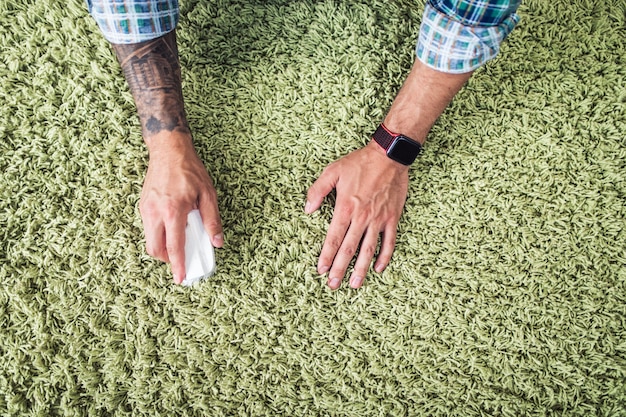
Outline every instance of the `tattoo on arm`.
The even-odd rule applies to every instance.
[[[190,133],[184,110],[184,104],[181,83],[181,74],[175,32],[173,31],[156,39],[135,44],[113,44],[113,48],[118,58],[136,104],[138,113],[141,123],[144,140],[162,131]]]

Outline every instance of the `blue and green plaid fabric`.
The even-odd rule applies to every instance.
[[[425,8],[416,49],[417,58],[430,67],[446,73],[465,73],[476,69],[495,57],[499,51],[500,44],[514,28],[520,19],[516,12],[521,0],[429,0]]]
[[[437,70],[450,73],[460,73],[472,71],[497,55],[500,44],[513,29],[519,20],[516,12],[521,0],[428,0],[424,13],[416,49],[417,57],[428,66]],[[113,43],[136,43],[156,38],[173,30],[176,26],[179,16],[178,0],[86,0],[89,10],[107,39]]]
[[[89,11],[97,23],[107,40],[113,43],[123,44],[136,43],[153,39],[174,30],[177,24],[179,16],[179,9],[178,0],[86,0]]]
[[[515,13],[522,0],[472,0],[468,1],[450,0],[428,0],[429,4],[439,11],[467,26],[497,26],[507,19],[511,14]]]

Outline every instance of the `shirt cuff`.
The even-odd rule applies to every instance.
[[[429,67],[442,72],[459,74],[473,71],[497,56],[501,43],[514,28],[519,21],[519,16],[513,12],[499,23],[491,26],[472,26],[461,22],[441,12],[428,3],[425,8],[416,49],[417,58]]]
[[[97,23],[105,38],[110,42],[116,44],[131,44],[151,40],[167,34],[175,29],[179,19],[179,9],[178,0],[149,0],[139,1],[117,0],[86,0],[89,12]]]

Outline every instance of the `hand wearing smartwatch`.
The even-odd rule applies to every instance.
[[[456,93],[470,77],[471,73],[455,74],[443,73],[430,68],[417,60],[391,107],[384,121],[376,131],[367,146],[352,152],[327,166],[308,191],[305,212],[312,213],[320,207],[326,195],[336,188],[336,199],[334,213],[318,261],[317,271],[321,274],[328,273],[327,284],[331,289],[339,288],[352,260],[357,257],[348,282],[352,288],[360,288],[373,262],[374,271],[381,273],[388,265],[395,247],[397,227],[407,197],[409,176],[409,165],[414,162],[431,127]]]

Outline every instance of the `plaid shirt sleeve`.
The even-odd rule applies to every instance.
[[[86,0],[89,12],[96,21],[106,39],[112,43],[121,44],[137,43],[150,40],[161,36],[175,29],[179,18],[179,9],[178,0]]]
[[[501,43],[515,27],[519,20],[519,16],[515,13],[522,0],[429,0],[425,8],[416,49],[417,58],[431,68],[448,73],[466,73],[478,68],[498,54]]]

